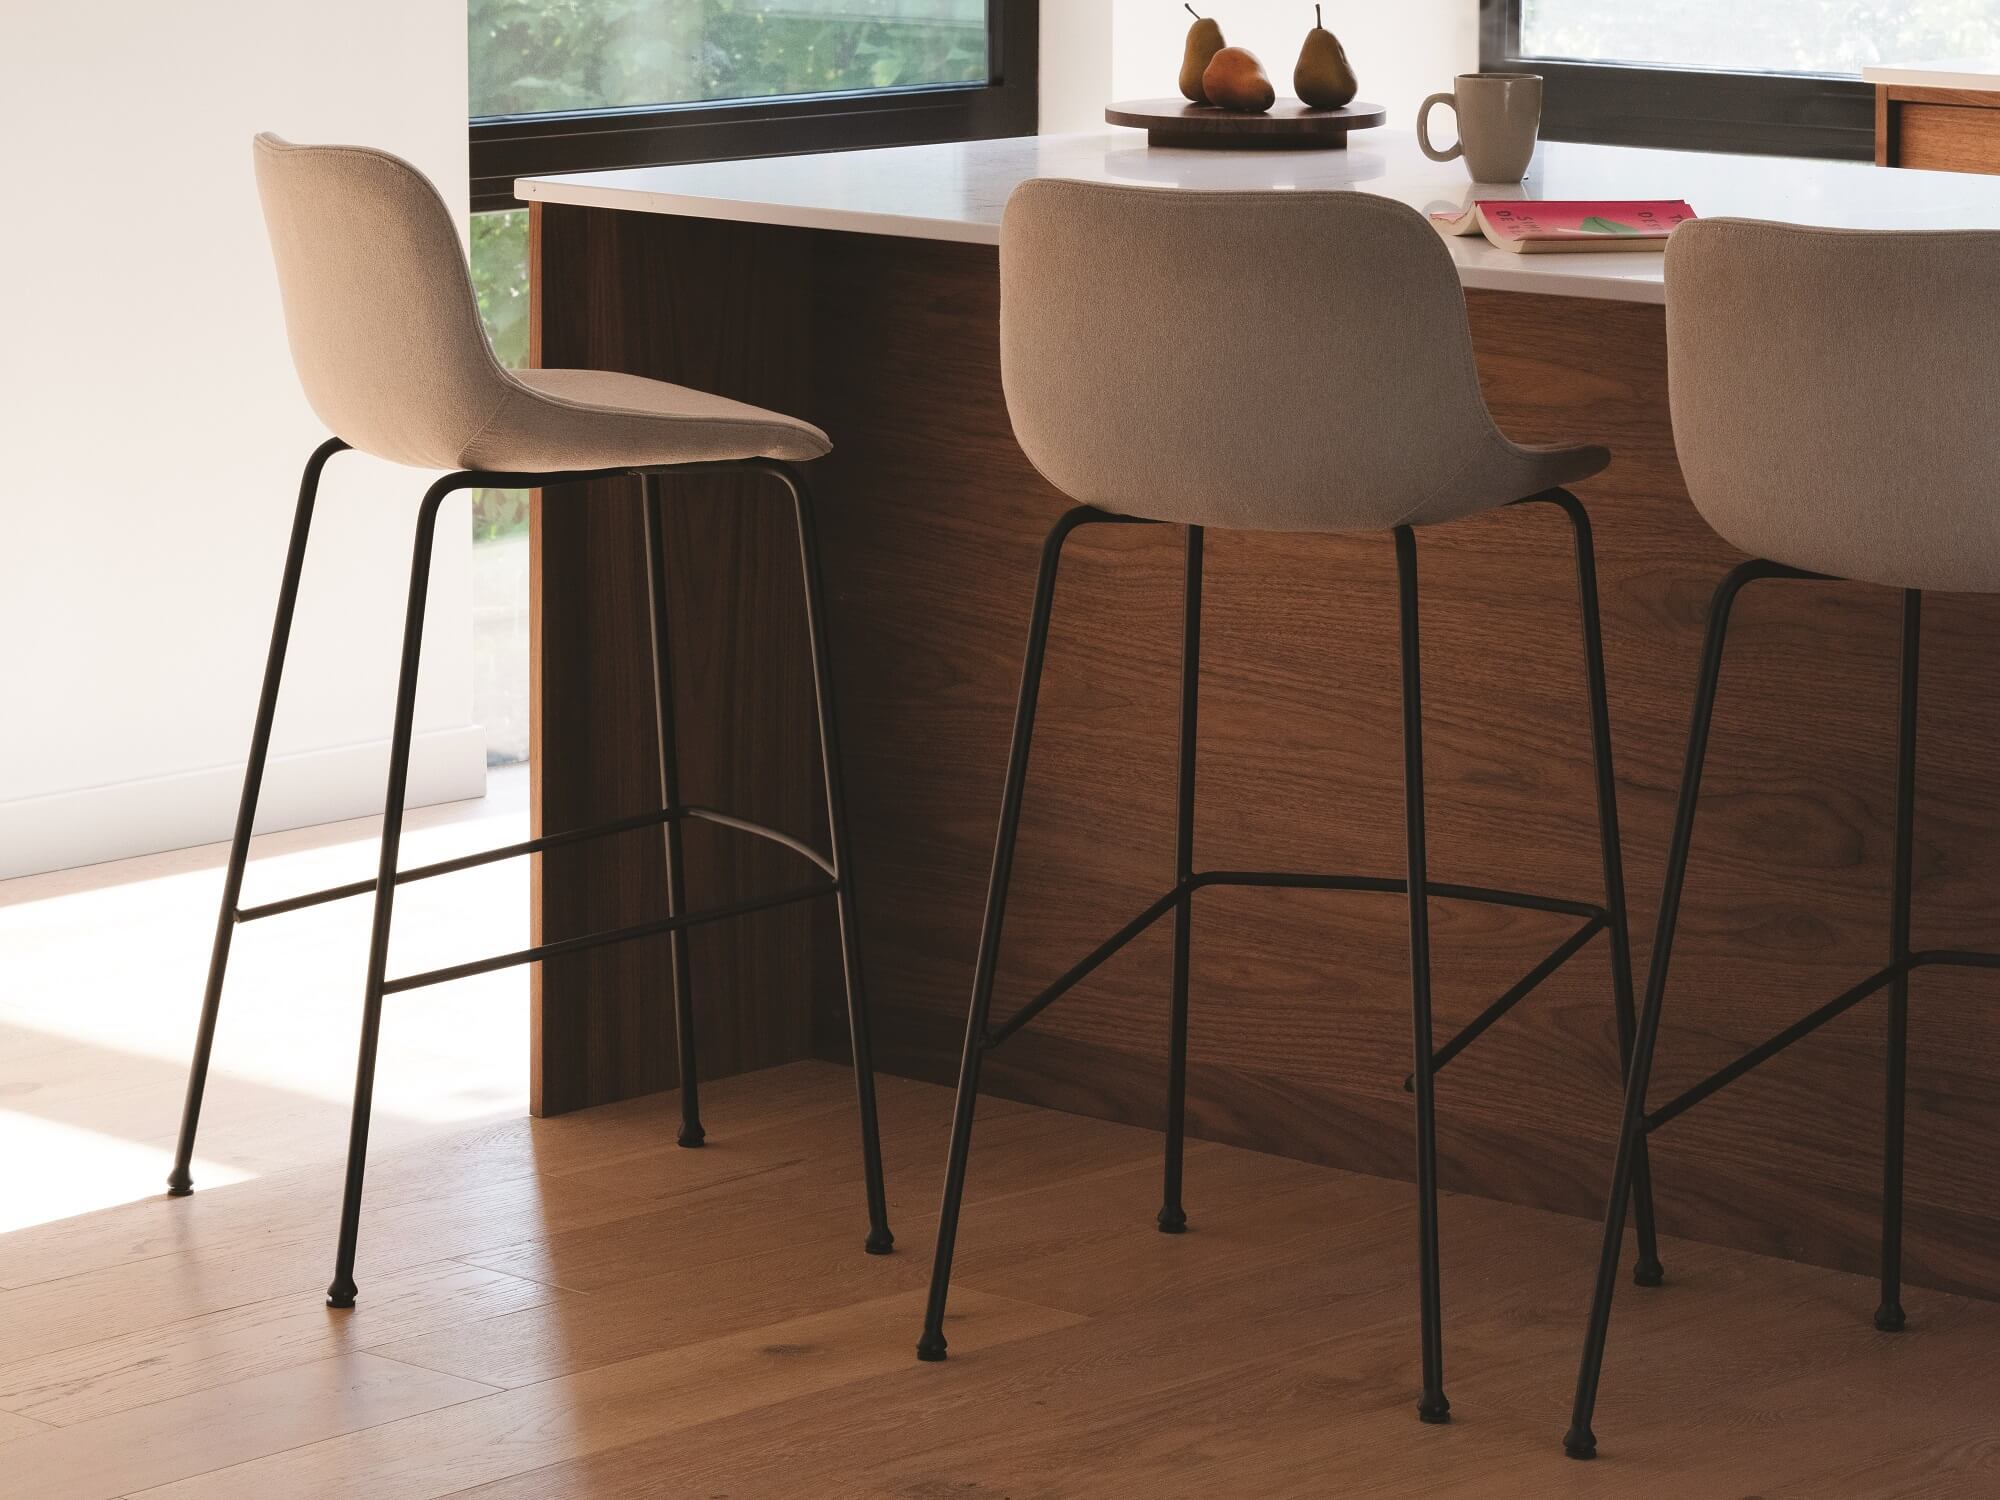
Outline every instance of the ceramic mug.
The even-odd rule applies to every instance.
[[[1452,161],[1462,156],[1474,181],[1496,183],[1520,182],[1533,159],[1542,111],[1544,80],[1538,75],[1514,73],[1459,74],[1454,92],[1433,94],[1422,104],[1417,123],[1417,140],[1425,155],[1435,161]],[[1427,125],[1432,108],[1442,103],[1451,106],[1457,116],[1460,140],[1448,150],[1440,151],[1431,144]]]

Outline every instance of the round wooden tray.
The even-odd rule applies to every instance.
[[[1110,124],[1146,129],[1150,145],[1218,149],[1346,149],[1348,132],[1384,124],[1387,112],[1378,105],[1356,102],[1337,110],[1312,109],[1295,98],[1280,98],[1268,112],[1257,114],[1229,111],[1176,97],[1125,102],[1106,107],[1105,118]]]

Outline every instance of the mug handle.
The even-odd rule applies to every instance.
[[[1428,120],[1433,107],[1440,104],[1451,106],[1456,113],[1456,98],[1451,92],[1432,94],[1423,103],[1420,109],[1416,127],[1417,142],[1426,157],[1436,162],[1448,162],[1457,159],[1463,155],[1462,141],[1454,143],[1448,151],[1440,151],[1431,144],[1428,129]]]

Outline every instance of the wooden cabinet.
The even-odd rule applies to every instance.
[[[1992,174],[2000,174],[2000,92],[1878,83],[1876,87],[1876,160],[1879,165]]]

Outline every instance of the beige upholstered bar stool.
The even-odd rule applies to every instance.
[[[1847,232],[1721,218],[1682,226],[1670,242],[1666,263],[1671,404],[1679,458],[1695,508],[1723,538],[1751,557],[1721,580],[1710,609],[1662,902],[1628,1091],[1600,1268],[1565,1451],[1580,1459],[1595,1456],[1594,1409],[1624,1223],[1623,1187],[1633,1179],[1648,1134],[1878,991],[1888,990],[1883,1211],[1877,1329],[1900,1332],[1904,1120],[1908,982],[1915,969],[1936,966],[2000,969],[2000,954],[1910,948],[1920,623],[1924,592],[2000,593],[2000,425],[1994,418],[2000,398],[2000,234]],[[1764,579],[1861,581],[1902,591],[1903,620],[1894,849],[1886,964],[1817,1010],[1654,1111],[1646,1105],[1731,608],[1746,585]]]
[[[313,409],[335,434],[311,455],[302,480],[230,856],[170,1192],[185,1195],[234,925],[372,891],[374,907],[344,1202],[329,1304],[350,1307],[377,1043],[386,995],[610,943],[664,935],[670,941],[682,1092],[681,1146],[702,1145],[686,930],[712,921],[831,894],[838,908],[863,1143],[871,1254],[890,1251],[827,636],[811,497],[799,464],[829,452],[827,436],[808,423],[708,394],[627,374],[584,370],[503,370],[486,343],[461,245],[448,211],[430,182],[410,164],[381,151],[345,146],[298,146],[261,134],[254,157],[296,368]],[[399,870],[398,855],[434,527],[442,502],[462,489],[558,486],[619,476],[639,478],[645,519],[662,803],[620,819],[430,866]],[[349,447],[416,468],[451,471],[430,484],[415,512],[414,547],[377,879],[244,909],[242,880],[318,484],[326,462]],[[678,782],[665,570],[664,509],[667,480],[722,471],[759,473],[790,493],[799,530],[831,847],[824,856],[793,836],[683,802]],[[386,973],[393,900],[397,885],[610,834],[662,828],[667,893],[660,919],[395,979]],[[813,875],[789,889],[701,911],[687,911],[680,828],[694,817],[791,848]]]
[[[1610,459],[1601,447],[1524,449],[1497,431],[1480,394],[1462,291],[1448,250],[1419,213],[1392,201],[1356,193],[1228,194],[1038,181],[1022,186],[1007,207],[1001,239],[1001,338],[1005,390],[1016,435],[1037,468],[1079,506],[1059,519],[1043,550],[971,1005],[921,1358],[945,1358],[943,1320],[982,1058],[1168,911],[1175,921],[1162,1232],[1186,1228],[1181,1192],[1191,907],[1196,891],[1221,885],[1405,894],[1411,935],[1423,1420],[1446,1421],[1439,1284],[1433,1073],[1601,932],[1608,937],[1612,1002],[1622,1046],[1629,1047],[1633,1005],[1591,536],[1584,509],[1563,486],[1595,475]],[[1401,627],[1407,872],[1356,875],[1197,870],[1192,844],[1204,532],[1211,527],[1282,531],[1387,533],[1394,541]],[[1065,539],[1084,524],[1167,522],[1186,528],[1177,867],[1171,889],[1012,1017],[995,1024],[989,1014],[1056,577]],[[1426,875],[1418,634],[1417,531],[1528,500],[1558,505],[1574,527],[1604,880],[1602,900],[1584,901],[1432,882]],[[1431,899],[1482,901],[1563,914],[1579,923],[1568,939],[1443,1048],[1432,1043],[1428,906]],[[1659,1280],[1643,1166],[1637,1208],[1644,1234],[1639,1279]],[[1220,366],[1216,350],[1245,356]]]

